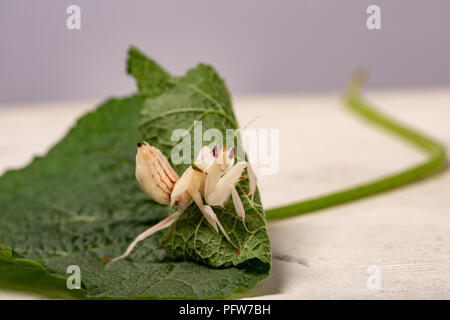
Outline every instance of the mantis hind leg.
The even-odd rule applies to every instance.
[[[245,210],[240,197],[234,186],[232,187],[231,193],[235,209],[238,216],[242,218],[243,224],[246,231],[251,234],[254,234],[255,231],[249,231],[245,222]]]
[[[156,232],[162,229],[169,227],[181,213],[183,213],[187,206],[183,206],[178,208],[178,210],[161,221],[155,225],[149,228],[134,239],[122,255],[112,259],[105,258],[104,260],[110,260],[107,262],[113,262],[121,260],[127,257],[132,252],[134,248],[139,242],[144,240],[151,235]]]

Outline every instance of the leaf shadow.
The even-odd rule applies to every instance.
[[[233,294],[231,298],[235,299],[250,298],[261,298],[265,296],[274,296],[283,292],[283,290],[290,281],[291,283],[290,275],[292,272],[292,264],[298,265],[299,270],[310,267],[307,259],[299,255],[298,253],[294,254],[286,253],[285,244],[287,240],[285,232],[286,228],[292,227],[292,224],[288,225],[284,223],[272,222],[268,222],[268,230],[272,251],[272,265],[270,273],[268,277],[257,284],[254,288],[246,290],[241,290]],[[296,241],[302,241],[301,238],[308,235],[301,230],[302,223],[295,223],[296,232],[301,236],[296,238]],[[297,276],[302,277],[301,272]]]

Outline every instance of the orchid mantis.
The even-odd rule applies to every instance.
[[[193,200],[204,216],[206,220],[217,233],[222,232],[229,243],[239,252],[239,248],[232,242],[213,210],[212,206],[223,206],[231,195],[237,215],[242,219],[246,231],[250,233],[245,222],[245,210],[240,197],[235,187],[245,169],[247,169],[249,184],[249,194],[253,198],[256,188],[256,177],[248,162],[241,161],[234,164],[234,146],[228,150],[214,146],[213,150],[206,146],[201,149],[194,163],[186,169],[180,178],[160,150],[144,142],[138,143],[136,159],[136,177],[141,188],[150,198],[159,203],[177,207],[176,211],[155,225],[143,232],[130,244],[125,252],[120,256],[110,260],[111,262],[121,260],[130,254],[138,242],[142,241],[154,233],[171,225],[188,207]]]

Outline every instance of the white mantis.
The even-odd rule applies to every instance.
[[[111,262],[121,260],[130,254],[138,242],[142,241],[154,233],[169,226],[184,212],[193,200],[199,208],[206,220],[217,233],[221,231],[229,242],[240,252],[238,247],[232,242],[213,210],[211,206],[223,206],[231,195],[237,215],[242,218],[245,229],[250,233],[245,223],[245,210],[235,186],[239,180],[245,168],[247,168],[249,183],[249,195],[254,195],[256,188],[256,178],[248,162],[242,160],[234,165],[234,147],[227,151],[223,148],[214,147],[212,151],[208,146],[202,148],[193,164],[179,178],[165,156],[156,148],[145,142],[138,144],[136,159],[136,177],[141,188],[150,198],[159,203],[178,207],[176,211],[155,225],[143,232],[133,241],[122,255],[110,260]],[[206,203],[202,202],[204,197]]]

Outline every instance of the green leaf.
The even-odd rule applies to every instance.
[[[193,204],[170,228],[162,240],[162,244],[171,258],[180,258],[188,260],[195,260],[214,267],[222,267],[237,266],[246,262],[251,261],[250,265],[264,272],[268,272],[270,265],[270,247],[266,224],[263,210],[260,205],[258,193],[255,197],[254,204],[246,195],[248,191],[248,181],[241,181],[237,186],[238,192],[241,196],[246,213],[246,223],[249,229],[256,232],[252,234],[247,233],[240,218],[236,214],[232,201],[228,200],[223,208],[217,207],[213,208],[232,241],[241,249],[239,254],[221,233],[217,234],[204,218],[197,206]],[[236,129],[237,125],[233,111],[229,94],[224,82],[217,74],[212,67],[200,64],[196,68],[189,70],[185,76],[175,80],[172,87],[156,98],[151,98],[146,101],[142,114],[141,128],[144,139],[164,152],[166,156],[170,159],[172,147],[178,142],[169,143],[173,130],[178,129],[185,129],[192,134],[194,121],[202,121],[202,132],[212,128],[219,129],[225,138],[226,129]],[[176,165],[172,163],[176,171],[181,175],[189,164],[183,164]],[[191,162],[196,154],[193,150],[194,142],[191,134]]]
[[[270,256],[264,219],[258,218],[256,211],[249,214],[249,227],[261,228],[252,239],[236,230],[231,234],[247,245],[241,257],[221,255],[216,252],[216,258],[205,259],[183,252],[175,255],[179,242],[173,241],[164,248],[160,244],[164,231],[160,231],[137,246],[128,259],[106,265],[101,256],[113,257],[122,253],[135,236],[168,215],[172,210],[151,200],[140,190],[134,175],[136,144],[142,137],[139,130],[140,114],[145,101],[146,109],[158,95],[163,96],[184,80],[171,78],[158,90],[150,90],[151,79],[162,79],[137,72],[139,64],[147,65],[144,58],[131,49],[129,63],[133,74],[138,74],[138,82],[146,95],[138,95],[122,99],[112,99],[80,119],[67,135],[44,156],[36,158],[24,169],[6,172],[0,179],[0,269],[1,273],[0,286],[4,288],[13,287],[32,290],[25,285],[16,282],[33,280],[42,291],[54,297],[78,296],[65,288],[66,269],[70,265],[80,265],[83,292],[87,297],[202,298],[226,297],[239,288],[249,288],[268,275]],[[161,75],[166,72],[154,65],[146,72],[155,72]],[[233,219],[230,212],[218,213],[220,219]],[[186,219],[196,212],[192,206],[181,218]],[[221,94],[226,98],[228,94],[219,93],[220,89],[209,94],[219,99]],[[203,223],[199,229],[206,235],[210,232]],[[175,230],[170,229],[165,239],[177,239],[170,236]],[[234,119],[230,108],[225,114]],[[216,250],[215,241],[207,246]],[[217,123],[225,125],[225,120],[216,119]],[[220,239],[218,234],[212,234],[213,238]],[[211,268],[219,264],[223,268]],[[251,246],[255,247],[252,254]]]
[[[179,141],[171,141],[173,129],[186,129],[194,137],[194,121],[202,121],[204,131],[210,128],[215,128],[221,131],[225,138],[227,128],[236,130],[237,126],[228,91],[223,81],[210,66],[200,64],[196,68],[189,70],[183,78],[172,78],[172,86],[159,96],[155,98],[150,98],[145,102],[145,106],[142,112],[141,128],[142,136],[151,144],[157,147],[170,159],[172,149]],[[183,164],[179,165],[172,163],[176,171],[181,174],[190,164]],[[194,143],[192,142],[192,158],[194,157]]]
[[[149,97],[153,97],[158,95],[164,91],[170,84],[170,75],[154,61],[150,59],[143,54],[135,47],[131,47],[128,52],[127,70],[128,74],[132,75],[136,80],[139,91]]]

